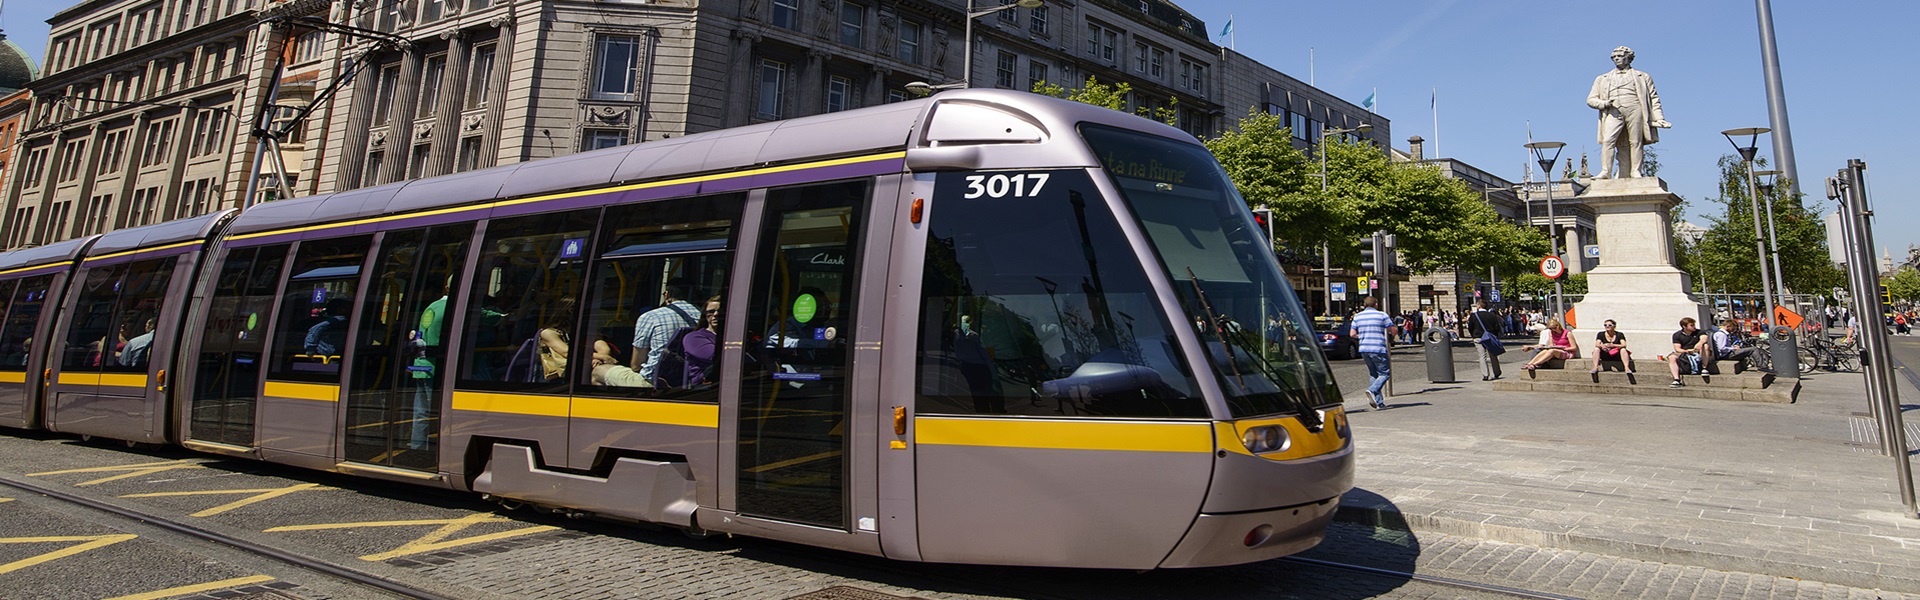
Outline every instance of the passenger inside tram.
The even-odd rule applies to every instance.
[[[131,367],[144,367],[148,360],[156,329],[156,319],[150,318],[130,320],[125,323],[130,327],[133,322],[139,322],[144,324],[139,334],[125,341],[117,357],[117,365]]]
[[[306,354],[318,358],[323,362],[334,362],[338,360],[347,335],[347,323],[351,305],[350,300],[344,297],[335,297],[327,301],[318,321],[307,330],[303,345]]]

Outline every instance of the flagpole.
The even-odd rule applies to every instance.
[[[1232,26],[1234,19],[1234,15],[1231,14],[1228,22],[1228,28],[1230,48],[1237,50],[1237,32],[1234,31]]]
[[[1311,86],[1315,85],[1314,70],[1314,47],[1309,47],[1309,85]]]
[[[1437,111],[1437,85],[1432,90],[1430,109],[1432,113],[1434,138],[1434,157],[1442,157],[1440,146],[1440,131],[1438,126]]]
[[[1377,114],[1377,87],[1372,89],[1369,97],[1370,105],[1368,108],[1370,114]]]

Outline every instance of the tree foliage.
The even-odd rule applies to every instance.
[[[1920,272],[1911,267],[1900,269],[1884,281],[1884,285],[1891,296],[1895,301],[1905,301],[1909,302],[1920,301]]]
[[[1132,91],[1131,84],[1124,82],[1113,85],[1101,84],[1095,76],[1089,76],[1081,88],[1070,89],[1049,81],[1036,82],[1031,91],[1038,94],[1099,106],[1127,113],[1128,99]],[[1132,113],[1140,116],[1177,126],[1177,110],[1178,98],[1173,98],[1166,106],[1150,109],[1143,106]]]
[[[1783,180],[1760,198],[1758,230],[1755,226],[1755,210],[1748,184],[1746,163],[1732,155],[1724,155],[1719,163],[1722,174],[1719,188],[1720,196],[1709,200],[1707,206],[1718,213],[1704,216],[1711,224],[1697,244],[1683,244],[1679,251],[1681,268],[1698,276],[1704,275],[1706,289],[1736,292],[1762,291],[1760,256],[1754,241],[1765,239],[1768,203],[1770,199],[1785,286],[1790,292],[1821,294],[1845,282],[1845,274],[1831,265],[1827,248],[1825,227],[1817,210],[1804,205],[1804,195],[1798,198],[1789,196],[1790,186]],[[1755,162],[1764,169],[1765,159]]]
[[[1292,144],[1290,128],[1284,127],[1279,116],[1253,110],[1240,122],[1239,127],[1205,142],[1251,207],[1265,206],[1273,211],[1272,225],[1277,239],[1296,249],[1316,248],[1323,242],[1343,244],[1342,240],[1357,216],[1349,204],[1330,201],[1320,192],[1316,164],[1310,163],[1302,152]]]

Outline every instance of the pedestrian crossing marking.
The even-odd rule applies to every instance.
[[[0,574],[4,574],[65,557],[116,544],[137,538],[135,534],[111,534],[94,536],[51,536],[8,538],[0,538],[0,544],[54,543],[65,542],[82,542],[61,549],[0,565]]]
[[[120,496],[124,498],[175,497],[186,496],[238,494],[256,494],[249,497],[203,510],[189,515],[195,517],[206,517],[216,515],[256,503],[301,491],[334,489],[311,483],[305,483],[282,488],[161,492],[132,494]]]
[[[544,532],[559,529],[553,526],[535,526],[450,540],[446,538],[473,526],[486,523],[513,523],[512,519],[488,513],[476,513],[461,518],[298,525],[269,528],[263,532],[311,531],[373,527],[395,527],[439,525],[434,531],[390,551],[361,556],[362,560],[381,561],[393,558]]]
[[[114,597],[106,600],[156,600],[170,597],[274,581],[275,577],[264,575],[251,576],[177,587],[136,594]]]
[[[118,480],[154,474],[170,470],[205,468],[201,464],[184,460],[177,460],[125,465],[61,470],[27,474],[33,477],[79,473],[101,473],[119,471],[128,472],[76,484],[75,487],[91,486]]]

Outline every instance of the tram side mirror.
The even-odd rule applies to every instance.
[[[1087,362],[1075,369],[1068,377],[1041,382],[1040,391],[1047,396],[1059,398],[1097,396],[1163,387],[1163,380],[1155,369],[1140,365],[1108,362]]]

